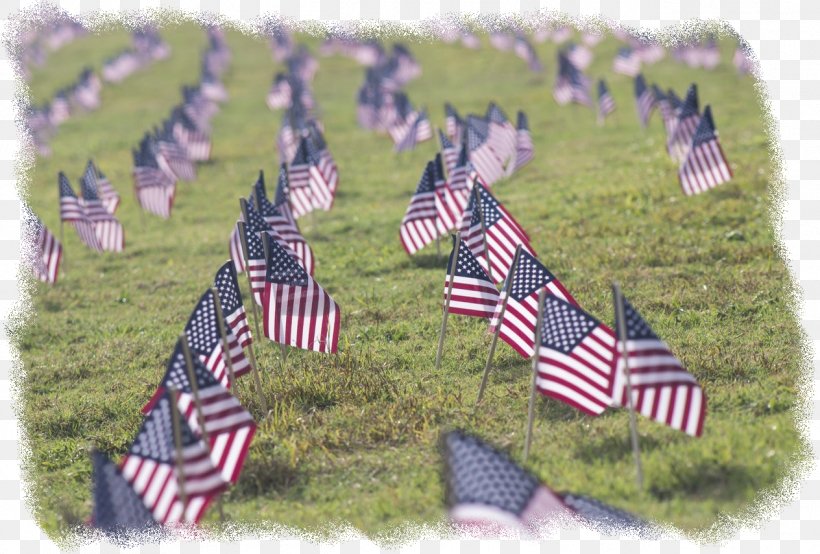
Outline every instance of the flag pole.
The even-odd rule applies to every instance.
[[[629,357],[627,345],[627,335],[622,292],[617,282],[613,282],[612,286],[615,308],[615,316],[617,327],[619,350],[620,357],[623,361],[623,370],[626,381],[626,385],[630,418],[630,429],[631,441],[636,469],[636,480],[639,491],[643,488],[643,474],[638,440],[637,423],[634,406],[631,383],[631,379],[628,361]]]
[[[457,261],[461,238],[460,233],[456,233],[454,237],[454,245],[453,254],[448,265],[448,273],[449,279],[440,335],[436,357],[435,370],[440,369],[440,364],[443,350],[443,346],[446,332],[450,304],[452,295],[455,266]]]
[[[504,297],[492,341],[490,347],[487,360],[484,371],[476,402],[476,407],[480,404],[487,382],[498,338],[500,331],[500,327],[505,313],[508,300],[520,256],[521,247],[520,243],[516,249],[513,263],[504,285]]]
[[[181,343],[187,371],[189,381],[192,391],[201,437],[209,457],[211,456],[211,446],[203,412],[196,375],[194,370],[192,357],[188,342],[186,333],[184,331],[180,336]],[[220,521],[224,521],[224,515],[221,494],[217,500],[218,509]],[[178,403],[173,407],[178,411]]]
[[[176,458],[175,463],[177,471],[177,477],[178,495],[183,505],[183,514],[182,519],[184,520],[188,505],[185,487],[185,483],[183,459],[181,431],[180,416],[178,408],[178,392],[175,386],[171,385],[169,388],[169,392],[171,403],[170,407],[171,411],[173,432]]]
[[[265,253],[266,263],[270,256],[270,248],[269,241],[270,239],[267,233],[262,233],[262,240]],[[287,345],[280,342],[280,348],[282,359],[283,365],[285,361],[288,353]]]
[[[474,183],[473,190],[475,197],[475,209],[478,209],[479,213],[485,257],[487,266],[487,271],[491,281],[493,281],[492,270],[486,234],[486,227],[480,194],[478,190],[477,183]]]
[[[541,340],[544,312],[544,306],[545,298],[547,293],[546,289],[542,289],[539,294],[538,307],[538,315],[536,325],[534,338],[535,350],[532,359],[532,377],[530,395],[528,409],[528,419],[523,459],[523,463],[527,460],[531,444],[532,436],[536,395],[536,384],[538,372],[538,359]]]

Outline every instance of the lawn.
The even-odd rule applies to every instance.
[[[513,53],[491,49],[484,36],[481,51],[426,41],[409,43],[424,73],[406,88],[412,103],[427,107],[435,125],[443,125],[445,100],[464,113],[482,113],[493,99],[512,117],[522,107],[529,116],[536,153],[534,162],[492,190],[529,232],[540,258],[587,310],[611,325],[610,281],[619,280],[626,295],[699,380],[709,400],[704,435],[697,440],[643,418],[638,421],[647,487],[636,491],[626,410],[591,418],[551,400],[539,399],[534,439],[527,467],[553,488],[585,494],[697,535],[717,522],[752,510],[796,472],[809,451],[800,434],[803,335],[793,311],[793,283],[779,253],[776,236],[778,177],[770,158],[767,122],[752,78],[737,75],[731,63],[734,39],[722,40],[723,63],[710,73],[666,59],[644,70],[648,80],[682,93],[691,82],[698,82],[702,107],[710,103],[735,180],[705,195],[684,198],[664,146],[664,132],[657,113],[646,131],[637,122],[630,78],[611,73],[611,62],[620,43],[610,37],[596,47],[590,77],[606,77],[619,109],[601,128],[589,108],[556,105],[551,96],[557,45],[535,45],[547,69],[543,76],[533,75]],[[338,357],[293,350],[283,366],[277,345],[262,339],[255,345],[270,413],[263,414],[250,379],[239,383],[237,394],[260,424],[239,484],[223,497],[226,519],[238,522],[281,524],[320,531],[327,522],[348,522],[373,537],[404,523],[439,523],[445,516],[438,439],[443,428],[464,428],[521,457],[530,381],[530,364],[502,342],[481,410],[472,413],[489,342],[484,322],[451,316],[441,370],[434,370],[446,250],[439,257],[432,246],[410,259],[400,247],[398,225],[435,142],[397,156],[386,139],[356,126],[355,98],[365,70],[347,57],[323,58],[313,85],[328,144],[339,166],[340,186],[334,210],[304,219],[301,226],[317,257],[316,278],[343,308]],[[33,284],[32,315],[19,318],[13,339],[21,358],[19,413],[31,452],[23,464],[36,501],[38,523],[56,538],[84,520],[91,511],[89,444],[117,458],[125,452],[141,423],[140,408],[153,392],[186,318],[228,254],[227,240],[239,206],[261,167],[272,185],[278,164],[274,145],[281,117],[263,102],[273,74],[281,69],[261,38],[228,31],[233,60],[224,80],[231,98],[213,121],[213,159],[200,167],[197,182],[179,185],[173,216],[168,222],[140,212],[132,193],[130,148],[179,101],[180,85],[196,80],[205,34],[192,24],[175,24],[160,31],[173,50],[170,58],[103,90],[101,110],[69,120],[52,141],[53,157],[37,159],[21,195],[54,232],[60,231],[56,173],[63,169],[75,184],[90,156],[124,196],[118,214],[126,230],[126,252],[100,255],[86,249],[70,227],[65,229],[63,270],[56,287]],[[115,29],[77,41],[51,56],[31,80],[32,101],[39,102],[127,44],[127,32]],[[217,509],[210,510],[202,526],[217,529]],[[318,38],[299,36],[316,52]]]

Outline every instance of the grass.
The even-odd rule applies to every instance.
[[[736,179],[708,194],[685,199],[663,145],[663,130],[656,114],[647,132],[637,126],[630,79],[610,72],[618,43],[611,37],[596,47],[590,77],[606,76],[619,109],[603,128],[583,106],[557,107],[551,97],[556,45],[536,45],[547,74],[535,77],[516,56],[487,47],[477,51],[426,42],[410,44],[424,74],[406,88],[413,103],[428,107],[435,125],[443,124],[443,103],[450,100],[462,113],[480,112],[494,99],[512,118],[519,107],[528,112],[536,151],[536,161],[493,190],[529,232],[540,257],[588,311],[611,323],[610,281],[619,280],[631,301],[698,378],[710,400],[704,435],[696,440],[645,419],[638,420],[647,488],[636,492],[625,410],[590,418],[553,401],[539,400],[533,446],[527,466],[553,488],[589,495],[696,535],[725,517],[746,513],[795,472],[808,453],[799,431],[803,335],[792,310],[792,280],[778,253],[773,223],[777,187],[763,115],[751,78],[738,76],[730,64],[733,41],[723,41],[723,63],[713,72],[691,69],[667,59],[645,70],[648,79],[681,92],[696,80],[703,105],[710,104]],[[460,426],[521,457],[531,365],[502,343],[481,411],[471,416],[489,341],[482,321],[451,317],[441,371],[433,370],[445,260],[431,247],[410,259],[399,246],[398,225],[425,163],[436,151],[432,141],[401,157],[393,154],[388,140],[356,127],[355,94],[365,72],[353,60],[323,57],[313,86],[341,179],[335,208],[301,225],[318,259],[316,278],[343,308],[339,357],[293,351],[282,368],[277,345],[262,340],[256,345],[271,415],[262,414],[250,380],[239,383],[237,394],[261,423],[239,483],[224,497],[226,517],[236,522],[272,522],[319,531],[327,522],[347,522],[375,537],[403,523],[439,523],[445,515],[437,442],[442,429]],[[65,122],[52,142],[53,157],[36,160],[24,198],[54,232],[59,229],[56,175],[62,169],[75,181],[91,155],[125,198],[118,213],[126,229],[126,252],[98,255],[84,248],[70,228],[66,229],[64,270],[55,288],[35,284],[32,316],[13,333],[24,367],[20,414],[31,452],[24,464],[36,501],[38,522],[53,536],[62,536],[90,513],[90,465],[85,448],[91,443],[116,458],[126,451],[141,422],[139,409],[161,379],[165,362],[192,307],[227,254],[227,241],[239,204],[261,167],[275,183],[275,138],[281,115],[268,111],[263,100],[277,65],[263,40],[231,31],[227,37],[234,59],[225,80],[231,98],[213,121],[213,160],[199,167],[198,181],[180,185],[173,217],[167,222],[140,213],[132,195],[130,147],[178,101],[180,85],[196,80],[204,34],[186,23],[161,30],[174,51],[170,58],[103,90],[101,110]],[[31,90],[37,102],[74,78],[92,53],[97,61],[123,46],[123,32],[81,39],[49,57],[46,68],[33,74]],[[216,509],[205,517],[204,527],[217,529]],[[301,36],[315,49],[319,39]]]

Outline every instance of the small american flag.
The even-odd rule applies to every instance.
[[[444,294],[445,300],[452,281],[452,292],[448,312],[456,314],[478,317],[491,318],[499,298],[499,294],[497,288],[468,247],[463,241],[458,241],[459,247],[456,253],[455,244],[447,265],[448,271],[445,282]],[[453,268],[452,274],[449,269]]]
[[[713,120],[710,106],[706,106],[685,159],[679,170],[679,179],[685,195],[692,195],[708,190],[728,181],[734,176],[726,159],[719,141]]]
[[[70,222],[74,227],[81,241],[89,247],[97,251],[103,251],[103,247],[98,238],[95,229],[94,222],[87,216],[85,208],[74,192],[67,178],[63,172],[58,173],[58,181],[60,201],[60,216],[62,222]]]
[[[672,134],[667,145],[668,150],[673,159],[681,163],[685,160],[694,135],[698,127],[700,119],[699,106],[697,90],[697,86],[693,83],[688,90],[685,99],[678,110],[676,120]]]
[[[655,84],[653,84],[652,89],[654,98],[654,102],[657,107],[663,121],[667,137],[669,137],[674,126],[676,117],[672,99],[666,94]]]
[[[494,183],[504,175],[503,167],[500,161],[488,140],[489,131],[488,124],[484,119],[474,116],[468,116],[467,131],[467,145],[469,160],[485,184],[490,185]]]
[[[83,196],[80,203],[87,217],[93,224],[95,233],[102,249],[108,251],[121,252],[125,246],[124,232],[121,223],[108,211],[98,195],[97,175],[93,165],[89,165],[85,174],[81,179],[81,187]]]
[[[400,239],[405,250],[411,255],[432,242],[441,235],[436,224],[438,217],[437,197],[435,183],[435,171],[434,162],[430,161],[426,166],[418,185],[405,214],[400,226]]]
[[[462,240],[470,249],[488,273],[497,282],[503,281],[509,272],[514,260],[516,247],[521,244],[524,249],[535,255],[528,236],[521,226],[494,196],[479,181],[473,185],[473,192],[465,209],[460,228]],[[491,268],[486,268],[485,241],[489,251]],[[477,201],[481,209],[476,209]],[[482,233],[482,215],[484,228]]]
[[[317,160],[313,155],[313,151],[309,144],[307,138],[302,137],[297,150],[289,167],[288,178],[290,189],[290,199],[294,217],[298,218],[324,205],[325,193],[330,197],[329,193],[324,182],[324,178],[319,169]],[[319,198],[315,198],[317,192],[324,195]]]
[[[642,127],[646,127],[650,117],[656,105],[656,100],[653,91],[648,87],[642,74],[638,74],[635,78],[634,85],[636,105],[640,122]]]
[[[529,70],[536,73],[539,73],[543,71],[543,67],[533,46],[525,37],[520,34],[516,36],[513,48],[516,55],[527,63]]]
[[[328,210],[332,207],[339,181],[337,165],[328,147],[321,130],[315,120],[309,120],[308,125],[309,133],[315,147],[320,172],[323,176],[330,199],[323,208]]]
[[[515,167],[516,151],[516,129],[508,119],[506,115],[495,103],[491,102],[485,115],[485,119],[488,123],[488,142],[502,166],[507,168],[506,175],[511,174]]]
[[[268,240],[269,253],[265,278],[263,300],[263,319],[265,336],[279,343],[304,349],[327,353],[336,353],[340,328],[341,310],[329,294],[307,274],[296,259],[275,240]]]
[[[457,147],[448,139],[443,131],[440,128],[438,131],[441,148],[440,151],[449,175],[452,173],[458,159],[459,153],[459,148]]]
[[[515,169],[517,170],[531,162],[534,157],[534,149],[532,139],[529,128],[527,116],[523,111],[519,111],[517,115],[516,150],[516,154]]]
[[[560,106],[572,102],[587,106],[592,106],[592,100],[590,92],[590,80],[576,67],[572,63],[563,52],[559,52],[558,56],[559,64],[559,72],[553,90],[553,97]]]
[[[234,265],[231,261],[227,261],[218,270],[214,279],[214,285],[219,295],[221,308],[227,325],[244,349],[252,343],[252,336],[248,323]]]
[[[107,533],[110,538],[124,534],[139,532],[158,527],[151,513],[114,463],[104,454],[94,449],[91,454],[93,471],[92,477],[93,487],[93,508],[90,522],[93,527]]]
[[[173,136],[169,136],[166,134],[160,134],[156,141],[159,157],[167,166],[176,178],[183,181],[192,181],[196,180],[196,170],[194,164],[188,156],[186,149],[176,142]]]
[[[293,215],[290,200],[290,189],[287,165],[283,162],[280,167],[274,198],[274,205],[286,219],[296,227],[296,221]]]
[[[208,438],[211,462],[220,472],[225,482],[235,483],[238,479],[251,442],[256,431],[256,425],[251,415],[229,391],[214,376],[200,361],[193,358],[193,372],[195,379],[205,428]],[[159,400],[171,388],[178,390],[177,407],[191,429],[195,434],[201,437],[205,435],[201,429],[193,389],[181,344],[178,342],[174,352],[167,364],[165,374],[153,401]],[[155,407],[153,402],[143,408],[143,413],[148,413]]]
[[[62,258],[62,246],[55,236],[52,234],[39,218],[34,217],[28,221],[32,232],[33,248],[31,264],[34,274],[39,280],[53,285],[58,279],[60,263]]]
[[[538,349],[536,387],[540,393],[570,405],[589,415],[599,415],[612,405],[615,379],[615,336],[611,329],[578,307],[555,296],[549,295],[544,298],[543,320]]]
[[[154,154],[150,151],[147,143],[143,143],[139,150],[132,150],[134,161],[133,177],[136,197],[142,209],[166,219],[170,217],[175,198],[176,184],[175,178],[169,177],[167,173],[161,169]]]
[[[411,122],[408,126],[402,137],[395,145],[394,150],[397,152],[401,152],[414,149],[417,144],[432,138],[432,127],[425,110],[421,110],[409,118]]]
[[[436,224],[441,237],[448,231],[456,228],[463,209],[459,197],[453,194],[445,178],[444,167],[441,154],[437,153],[434,161],[435,173],[434,181],[435,185],[437,218]]]
[[[464,126],[464,122],[454,107],[450,103],[445,103],[445,127],[447,135],[454,143],[460,142]]]
[[[639,56],[629,47],[623,47],[619,49],[613,63],[613,72],[632,77],[633,77],[639,74],[641,67],[641,61]]]
[[[670,350],[667,344],[660,339],[624,297],[623,305],[626,328],[626,351],[628,356],[632,403],[635,410],[647,417],[693,436],[702,435],[706,409],[706,398],[695,377],[688,372]],[[614,398],[624,406],[629,405],[623,364],[622,349],[619,345],[617,357],[617,367]],[[621,337],[621,331],[616,324],[617,336]]]
[[[615,102],[605,82],[602,78],[598,83],[598,121],[603,122],[608,115],[615,111]]]
[[[548,293],[577,306],[577,302],[551,272],[530,253],[522,249],[516,266],[511,269],[506,279],[512,279],[507,294],[507,280],[502,287],[499,301],[495,308],[490,325],[490,332],[495,333],[498,327],[499,336],[523,357],[529,358],[535,353],[535,331],[538,315],[538,298],[541,290],[546,289]],[[506,308],[502,317],[501,310],[506,299]]]
[[[121,200],[119,195],[113,187],[111,183],[107,178],[96,166],[91,159],[87,163],[86,171],[82,179],[84,181],[88,180],[90,186],[95,186],[98,195],[103,205],[109,213],[113,215],[116,211],[119,205]]]
[[[185,149],[189,159],[193,161],[205,161],[210,158],[211,146],[211,141],[207,134],[197,129],[196,125],[185,113],[180,106],[178,106],[173,109],[169,123],[172,135],[179,144]]]
[[[471,163],[468,158],[466,144],[463,143],[460,148],[459,155],[455,165],[449,175],[448,185],[452,194],[458,201],[460,218],[461,217],[468,202],[474,179],[471,175],[474,171]]]
[[[587,69],[592,61],[593,57],[591,50],[585,46],[572,43],[567,45],[566,52],[566,56],[573,65],[582,71]]]
[[[150,413],[143,421],[141,428],[121,463],[121,474],[130,484],[157,521],[162,524],[172,524],[181,522],[198,523],[211,501],[227,487],[220,472],[211,461],[207,447],[193,432],[184,418],[180,417],[182,460],[177,460],[171,410],[177,410],[167,392],[158,399]],[[185,503],[178,486],[181,479],[184,489]]]

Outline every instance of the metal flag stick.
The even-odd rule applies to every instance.
[[[211,447],[202,406],[196,375],[194,369],[192,357],[187,339],[187,335],[183,332],[180,337],[184,357],[189,381],[191,388],[199,426],[201,437],[209,457],[211,456]],[[224,516],[221,495],[217,498],[220,521],[224,521]],[[178,404],[174,404],[173,410],[178,410]]]
[[[487,360],[484,371],[476,402],[476,407],[480,404],[487,382],[494,354],[496,347],[502,321],[505,313],[510,292],[517,268],[518,263],[522,246],[519,244],[516,249],[512,266],[504,284],[504,296],[492,341],[490,347]]]
[[[489,250],[488,247],[486,232],[486,227],[483,209],[482,210],[482,205],[480,193],[478,190],[478,183],[476,182],[473,187],[473,191],[475,196],[475,209],[479,210],[480,223],[482,231],[482,237],[485,256],[487,267],[487,274],[494,283]]]
[[[178,392],[175,386],[169,386],[169,394],[171,403],[170,407],[171,411],[173,432],[176,458],[175,463],[177,471],[177,477],[178,495],[183,505],[183,520],[184,520],[188,505],[185,487],[185,482],[182,445],[181,432],[180,415],[178,409]]]
[[[449,310],[452,294],[455,268],[461,241],[460,233],[456,233],[454,237],[454,247],[450,262],[448,265],[448,273],[449,279],[445,303],[442,323],[436,358],[435,369],[439,370],[443,350],[443,346],[446,332]]]
[[[547,293],[546,289],[542,289],[539,294],[538,307],[538,314],[535,331],[534,340],[535,349],[532,359],[532,377],[530,394],[528,408],[528,419],[523,459],[524,463],[528,457],[531,444],[533,426],[536,395],[536,384],[538,372],[538,354],[541,342],[541,337],[544,313],[544,306],[545,298]]]
[[[631,383],[631,379],[628,360],[627,334],[624,310],[624,302],[621,290],[617,282],[613,282],[612,286],[615,309],[615,316],[617,328],[619,351],[620,357],[623,362],[623,370],[626,381],[626,385],[630,418],[630,427],[631,441],[636,468],[636,479],[639,490],[643,488],[643,476],[638,437],[636,416],[634,406]]]
[[[265,253],[266,262],[270,259],[270,239],[267,233],[263,233],[262,238],[263,246]],[[280,348],[283,365],[285,361],[288,353],[287,345],[280,342]]]

